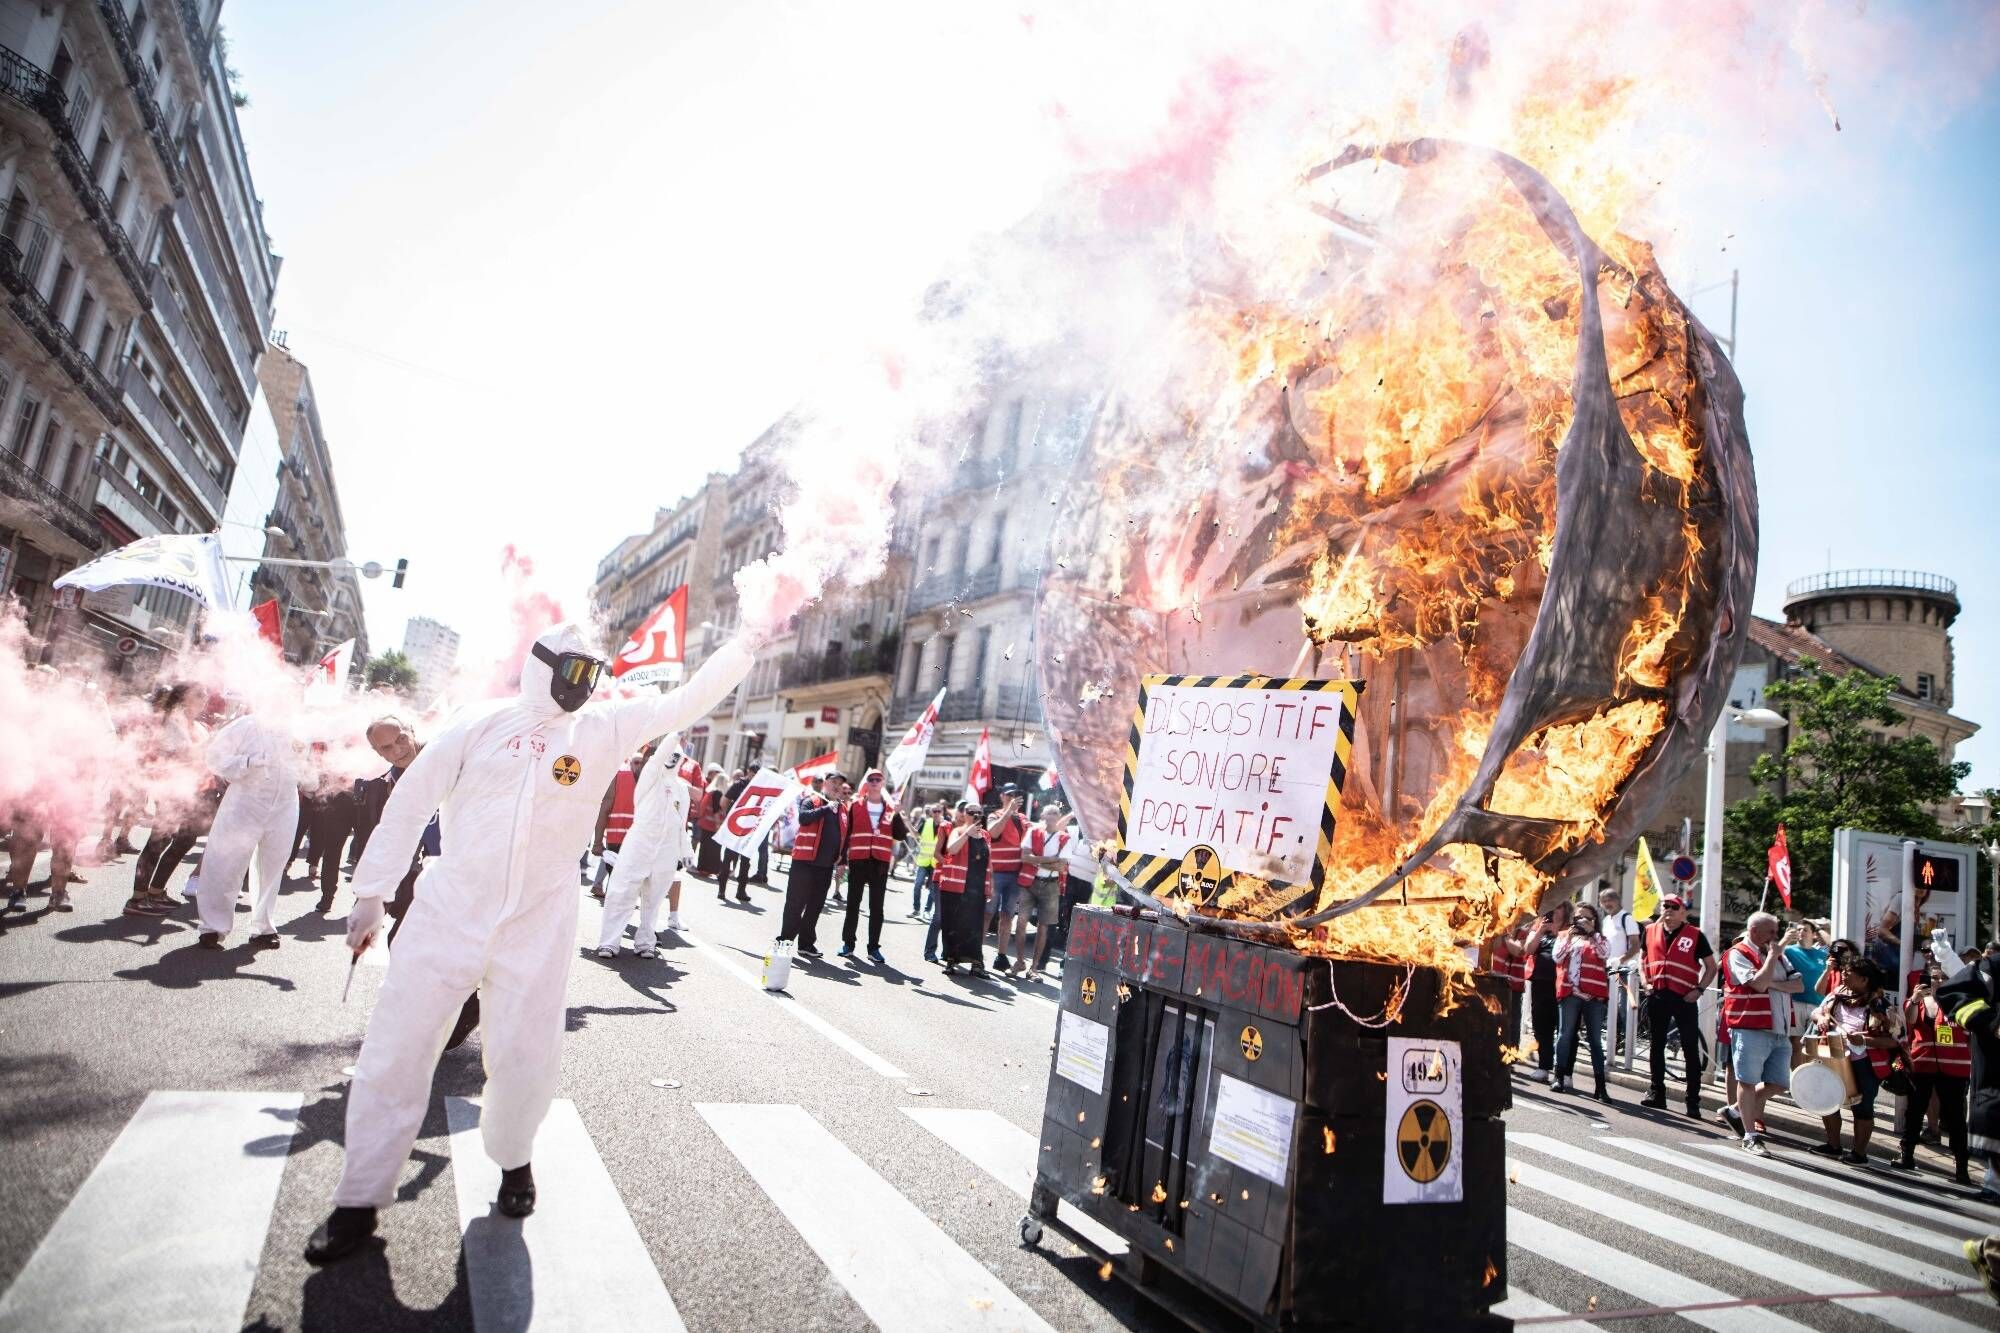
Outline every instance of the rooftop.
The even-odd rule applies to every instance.
[[[1830,571],[1795,580],[1787,585],[1785,594],[1787,602],[1819,594],[1849,589],[1889,588],[1932,593],[1956,600],[1956,585],[1954,581],[1939,575],[1918,571],[1875,568]]]

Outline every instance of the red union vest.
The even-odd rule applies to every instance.
[[[848,806],[849,836],[846,858],[849,862],[868,861],[892,862],[894,842],[890,833],[896,814],[894,805],[884,801],[880,825],[871,825],[865,800],[856,797]]]
[[[1935,1000],[1926,1003],[1913,1001],[1910,1007],[1907,1033],[1911,1064],[1913,1071],[1967,1079],[1971,1077],[1970,1050],[1964,1030],[1946,1019],[1933,1016]]]
[[[719,790],[707,789],[702,792],[697,823],[702,832],[712,835],[720,829],[727,810],[723,793]]]
[[[1037,857],[1062,855],[1067,845],[1067,835],[1059,831],[1054,833],[1039,824],[1029,829],[1025,845],[1028,854]],[[1061,878],[1063,871],[1050,873],[1041,867],[1023,864],[1019,874],[1019,883],[1025,886],[1033,884],[1038,877]],[[1056,850],[1050,852],[1051,839]]]
[[[1026,830],[1025,821],[1018,815],[1012,815],[988,832],[990,853],[989,873],[994,883],[1003,885],[1015,882],[1021,869],[1021,846]]]
[[[1695,958],[1701,931],[1692,924],[1685,924],[1669,939],[1662,923],[1654,922],[1645,929],[1644,974],[1648,986],[1682,996],[1694,993],[1700,982],[1701,969]]]
[[[969,836],[955,853],[944,850],[948,845],[948,834],[941,837],[940,848],[937,859],[937,876],[939,891],[956,894],[966,892],[968,887],[970,853],[973,840]],[[985,885],[981,883],[973,887],[983,898]]]
[[[1575,993],[1586,999],[1608,1000],[1609,988],[1601,941],[1577,941],[1574,937],[1565,945],[1559,945],[1555,951],[1556,973],[1556,992],[1559,1000]],[[1568,955],[1581,954],[1576,981],[1573,986],[1569,979]]]
[[[1526,953],[1516,956],[1507,947],[1508,939],[1518,945],[1525,941],[1525,931],[1517,930],[1508,937],[1495,940],[1492,948],[1493,972],[1506,980],[1510,991],[1520,994],[1526,990],[1531,977],[1533,962],[1532,956]]]
[[[606,822],[605,843],[610,848],[619,848],[634,821],[636,776],[628,765],[614,776],[612,805]]]
[[[1725,951],[1722,963],[1723,990],[1722,1009],[1722,1024],[1729,1030],[1770,1030],[1774,1028],[1774,1003],[1790,1004],[1790,997],[1781,993],[1757,991],[1746,984],[1738,985],[1733,978],[1730,963],[1731,956],[1740,955],[1746,960],[1753,972],[1764,964],[1764,955],[1746,940],[1740,940]]]
[[[821,819],[810,823],[800,823],[792,854],[793,863],[815,863],[823,832],[828,827],[829,819]],[[840,822],[833,824],[838,836],[844,835],[846,825],[846,811],[840,807],[831,805],[832,814],[831,818]]]

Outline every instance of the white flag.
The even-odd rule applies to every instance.
[[[230,611],[233,605],[217,533],[163,534],[145,537],[66,572],[55,580],[55,588],[75,587],[88,593],[120,585],[137,584],[165,588],[184,594],[217,611]]]
[[[888,790],[898,791],[925,761],[935,733],[940,709],[946,691],[942,687],[884,764]]]
[[[754,854],[783,814],[799,797],[805,787],[794,779],[768,768],[760,768],[725,816],[715,838],[721,846],[745,856]]]
[[[320,670],[322,677],[336,694],[346,688],[356,647],[356,640],[350,639],[343,642],[321,659]]]

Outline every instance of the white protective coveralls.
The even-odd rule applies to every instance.
[[[690,790],[670,761],[671,750],[664,745],[649,758],[636,783],[633,822],[624,839],[607,886],[598,947],[616,949],[636,902],[640,916],[634,936],[635,950],[653,948],[659,906],[679,869],[685,849]]]
[[[344,1169],[333,1199],[335,1206],[386,1207],[424,1119],[434,1070],[464,1000],[479,991],[486,1079],[480,1127],[486,1152],[505,1171],[531,1162],[533,1139],[558,1086],[567,974],[576,951],[578,851],[590,842],[604,787],[644,740],[691,725],[747,676],[755,658],[740,639],[719,649],[685,685],[669,693],[563,710],[549,693],[553,669],[531,655],[524,661],[518,697],[467,706],[431,741],[397,782],[352,878],[356,898],[389,897],[405,874],[433,811],[439,816],[443,855],[425,862],[371,1019],[347,1098]],[[555,653],[594,651],[578,627],[563,624],[537,640]]]
[[[229,783],[206,838],[198,872],[197,908],[203,931],[227,935],[234,924],[236,904],[246,870],[254,869],[251,935],[273,933],[272,912],[291,853],[300,815],[298,784],[301,772],[299,752],[289,731],[250,715],[241,716],[213,733],[205,755],[209,769]]]

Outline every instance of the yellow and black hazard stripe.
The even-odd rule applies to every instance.
[[[1224,688],[1298,692],[1334,692],[1340,696],[1339,732],[1323,805],[1311,887],[1321,888],[1330,869],[1337,818],[1354,739],[1359,694],[1366,683],[1358,680],[1324,680],[1253,675],[1149,675],[1141,678],[1123,767],[1118,834],[1121,848],[1125,845],[1146,712],[1151,691],[1159,687]],[[1135,887],[1151,894],[1179,872],[1179,859],[1121,850],[1115,860],[1120,873]]]

